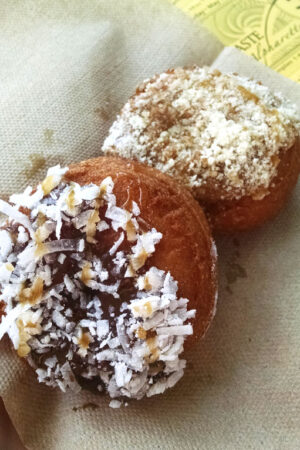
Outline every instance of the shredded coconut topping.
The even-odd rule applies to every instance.
[[[100,186],[92,184],[84,186],[64,181],[63,177],[67,170],[57,166],[48,170],[47,178],[34,191],[28,187],[23,194],[13,195],[10,199],[11,204],[0,201],[0,211],[8,215],[9,219],[0,231],[0,338],[7,333],[19,355],[26,358],[35,370],[39,381],[65,391],[68,387],[78,392],[82,387],[108,393],[113,400],[110,405],[114,408],[121,406],[119,399],[128,397],[138,399],[160,393],[172,386],[181,378],[186,362],[178,357],[182,353],[185,337],[193,333],[189,320],[195,316],[195,310],[187,310],[187,299],[177,297],[177,284],[170,274],[150,265],[150,258],[163,236],[156,229],[148,227],[140,218],[140,209],[134,201],[130,212],[117,206],[113,192],[114,184],[110,177],[103,180]],[[25,205],[27,209],[26,214],[18,208]]]
[[[296,107],[278,93],[273,93],[266,87],[255,81],[232,74],[225,75],[209,68],[194,67],[186,69],[180,68],[163,73],[150,80],[146,80],[137,90],[135,95],[127,102],[111,128],[103,146],[104,154],[119,154],[124,157],[137,159],[181,179],[188,186],[192,188],[197,197],[213,201],[220,196],[220,188],[224,198],[230,199],[250,195],[257,199],[265,197],[272,180],[276,176],[279,160],[279,152],[288,149],[294,142],[299,132],[300,119]]]

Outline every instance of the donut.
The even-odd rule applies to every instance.
[[[216,249],[204,213],[189,191],[170,177],[140,163],[119,158],[99,157],[63,168],[56,166],[49,169],[46,178],[34,189],[28,186],[22,194],[13,194],[8,202],[0,201],[0,211],[9,217],[0,230],[0,290],[1,294],[0,339],[7,333],[19,356],[25,358],[34,369],[39,381],[62,390],[71,389],[76,392],[85,389],[109,394],[112,407],[119,407],[125,399],[138,399],[162,393],[176,384],[183,374],[186,361],[180,357],[186,345],[191,346],[204,335],[214,315],[216,303]]]
[[[206,67],[196,67],[172,69],[142,83],[126,104],[112,126],[102,148],[104,155],[117,155],[138,160],[169,174],[189,188],[203,207],[214,231],[228,233],[243,230],[248,230],[260,225],[277,214],[285,202],[296,183],[300,169],[299,117],[296,107],[279,93],[274,93],[260,83],[234,74],[224,74]]]

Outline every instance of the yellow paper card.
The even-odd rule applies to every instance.
[[[210,29],[220,40],[225,45],[235,46],[270,67],[295,81],[300,82],[300,0],[194,0],[169,0],[174,4]]]

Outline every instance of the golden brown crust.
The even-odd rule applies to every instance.
[[[246,231],[261,225],[276,216],[282,208],[297,182],[300,169],[300,139],[297,139],[295,143],[290,149],[280,153],[280,161],[277,168],[278,172],[269,189],[269,194],[260,200],[256,200],[251,197],[244,196],[239,200],[226,201],[224,199],[214,203],[205,203],[204,208],[210,223],[214,231],[220,233],[231,233],[237,231]]]
[[[187,190],[170,177],[140,163],[119,158],[105,157],[100,157],[69,166],[71,167],[65,177],[80,184],[92,183],[99,184],[106,176],[111,176],[115,184],[114,189],[118,205],[125,207],[135,201],[139,206],[143,220],[162,233],[163,237],[151,259],[151,264],[165,271],[169,271],[178,282],[179,295],[189,299],[189,309],[197,308],[197,313],[194,322],[194,335],[187,341],[190,344],[205,333],[212,319],[215,308],[216,286],[216,259],[212,250],[213,244],[210,229],[202,209]]]

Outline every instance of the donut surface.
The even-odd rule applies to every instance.
[[[195,197],[205,209],[214,229],[218,231],[231,231],[248,229],[260,224],[278,212],[295,184],[300,170],[299,145],[299,117],[295,106],[278,94],[273,93],[266,87],[255,81],[233,74],[222,74],[218,71],[207,68],[192,67],[172,69],[144,82],[125,105],[111,128],[102,148],[104,154],[115,155],[136,159],[171,175],[191,189]]]
[[[11,218],[0,231],[0,281],[1,299],[0,338],[7,332],[20,356],[26,358],[36,371],[39,381],[64,390],[69,387],[76,391],[82,387],[97,391],[105,391],[113,398],[140,398],[157,394],[174,385],[183,375],[185,361],[179,358],[185,339],[189,345],[205,333],[214,315],[216,294],[216,253],[210,230],[202,210],[189,192],[170,177],[139,163],[116,158],[101,157],[76,164],[64,169],[57,166],[49,170],[46,178],[34,191],[30,188],[9,198],[13,206],[0,200],[0,210]]]

